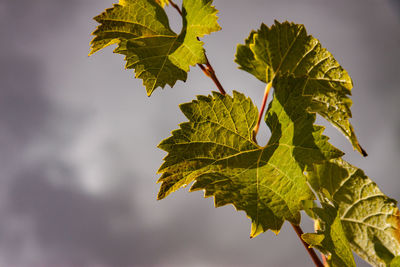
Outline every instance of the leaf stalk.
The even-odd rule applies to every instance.
[[[222,95],[225,95],[226,93],[226,92],[221,84],[218,79],[215,73],[215,71],[209,61],[206,54],[205,53],[206,63],[206,67],[200,64],[198,64],[205,74],[212,79],[215,84],[219,90]]]
[[[267,100],[268,98],[269,92],[272,86],[272,79],[266,86],[263,99],[262,102],[262,104],[259,112],[257,124],[253,130],[253,140],[256,144],[257,143],[256,138],[256,136],[259,130],[261,120],[263,116],[266,105]]]

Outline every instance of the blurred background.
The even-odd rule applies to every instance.
[[[88,58],[90,35],[97,25],[91,18],[112,5],[113,0],[0,0],[0,266],[212,266],[312,266],[312,262],[289,224],[285,223],[279,237],[270,232],[249,240],[250,222],[243,212],[236,212],[232,206],[213,208],[213,198],[203,199],[202,192],[189,193],[184,188],[162,201],[155,201],[158,189],[156,172],[166,154],[155,146],[184,120],[177,104],[190,101],[198,94],[207,94],[216,88],[195,66],[191,70],[186,83],[180,82],[173,88],[157,89],[151,98],[147,97],[140,80],[135,80],[132,71],[124,70],[123,57],[113,54],[111,47]],[[242,43],[252,29],[257,29],[262,22],[271,25],[274,19],[305,24],[308,32],[318,38],[350,74],[354,81],[353,98],[353,123],[360,142],[370,155],[366,159],[353,151],[349,142],[330,125],[325,132],[336,146],[346,152],[346,159],[366,172],[387,195],[400,200],[400,119],[399,115],[400,5],[396,0],[250,0],[214,0],[222,30],[204,39],[208,56],[227,92],[238,90],[253,98],[258,106],[263,95],[264,85],[250,75],[238,69],[233,61],[237,43]],[[180,21],[174,9],[167,7],[172,27],[179,32]],[[303,230],[312,230],[309,220],[304,217]],[[266,142],[268,133],[259,137]],[[359,266],[368,266],[358,259]],[[268,132],[264,125],[261,132]]]

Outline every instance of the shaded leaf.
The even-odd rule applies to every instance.
[[[186,81],[187,76],[190,66],[206,62],[204,52],[203,43],[197,39],[220,29],[217,21],[216,10],[211,4],[211,0],[183,0],[183,28],[179,35],[170,29],[168,18],[163,8],[153,0],[120,0],[120,2],[100,15],[94,18],[100,24],[93,33],[95,36],[91,42],[91,50],[90,55],[103,48],[112,44],[118,45],[114,52],[124,54],[126,62],[126,68],[135,68],[135,78],[141,78],[149,96],[158,87],[164,88],[166,84],[173,86],[177,80]],[[158,3],[165,3],[165,0]]]
[[[307,85],[303,90],[303,94],[309,96],[313,96],[313,103],[309,106],[313,111],[317,112],[331,123],[342,131],[346,137],[350,140],[354,147],[364,155],[367,155],[360,146],[355,135],[354,130],[349,121],[351,117],[351,113],[350,109],[352,102],[347,96],[351,94],[352,82],[348,74],[339,64],[334,58],[330,52],[323,48],[318,40],[307,33],[303,25],[286,22],[282,23],[276,22],[269,28],[263,24],[257,32],[252,31],[246,40],[244,45],[238,45],[235,62],[239,63],[239,68],[250,73],[263,82],[268,83],[280,77],[280,73],[287,74],[291,74],[297,77],[308,77],[309,81]]]
[[[315,208],[313,209],[320,219],[320,225],[322,226],[322,230],[318,230],[317,233],[308,233],[302,235],[302,239],[307,243],[313,247],[315,247],[321,251],[326,257],[330,267],[339,267],[356,266],[350,246],[343,229],[339,214],[335,208],[327,204],[323,204],[323,208]]]
[[[292,78],[288,78],[275,85],[278,89],[266,115],[266,122],[272,133],[270,140],[264,148],[253,142],[252,131],[257,121],[257,109],[251,101],[242,94],[234,92],[233,97],[216,93],[211,96],[198,96],[198,100],[179,106],[189,121],[180,125],[180,129],[173,131],[171,137],[161,142],[159,147],[168,152],[164,163],[158,171],[163,174],[159,180],[162,184],[158,196],[160,200],[177,189],[195,181],[190,191],[205,190],[205,197],[214,196],[217,207],[232,203],[238,210],[244,210],[252,222],[251,238],[269,229],[278,233],[285,219],[298,225],[300,218],[300,210],[302,206],[302,200],[314,199],[314,195],[309,188],[303,173],[305,165],[339,156],[343,154],[328,143],[328,138],[322,135],[323,127],[313,125],[316,116],[305,111],[312,98],[302,96],[301,92],[306,81],[300,82]]]
[[[374,248],[377,255],[377,256],[385,262],[386,266],[389,266],[394,257],[394,256],[390,250],[378,239],[380,238],[374,237],[372,240],[374,244]]]
[[[252,30],[249,36],[245,41],[245,45],[237,45],[237,51],[235,57],[235,62],[239,64],[239,69],[246,71],[253,75],[258,79],[266,83],[270,83],[271,79],[267,79],[266,75],[267,73],[266,71],[268,68],[266,64],[263,61],[256,59],[255,55],[251,49],[250,46],[253,42],[256,32]]]
[[[376,184],[365,175],[363,171],[353,166],[341,159],[334,159],[329,162],[319,165],[317,164],[308,170],[309,181],[313,188],[324,197],[331,201],[338,209],[344,230],[353,250],[365,260],[373,265],[380,266],[385,266],[384,260],[377,254],[376,247],[377,242],[385,247],[392,255],[400,255],[400,214],[395,200],[391,199],[382,193]]]

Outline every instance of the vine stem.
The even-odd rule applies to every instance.
[[[317,267],[324,267],[324,265],[319,258],[315,252],[314,249],[310,248],[308,244],[301,238],[301,236],[303,233],[303,232],[299,225],[296,225],[292,223],[291,224],[295,231],[297,235],[306,249],[312,259],[314,263]]]
[[[198,65],[205,75],[212,79],[212,80],[215,84],[222,95],[225,95],[226,93],[218,78],[217,77],[214,69],[210,63],[206,54],[204,50],[204,54],[206,62],[205,64],[196,64]],[[171,0],[169,0],[169,2],[173,8],[175,8],[180,15],[182,16],[182,12],[178,5],[176,4]],[[198,38],[197,38],[198,40],[200,39]]]
[[[263,116],[266,104],[268,98],[269,92],[272,86],[272,79],[266,86],[263,99],[262,102],[262,104],[259,112],[257,124],[253,130],[253,139],[257,144],[256,137],[256,136],[258,132],[261,120],[262,120],[262,116]]]
[[[175,8],[182,17],[182,12],[177,4],[176,5],[173,1],[169,0],[169,2],[171,5],[171,6]]]
[[[204,53],[206,60],[205,68],[204,65],[200,64],[197,65],[202,69],[202,70],[205,74],[207,76],[211,78],[215,84],[222,95],[225,95],[226,93],[226,92],[221,84],[218,79],[213,68],[208,59],[206,54]]]

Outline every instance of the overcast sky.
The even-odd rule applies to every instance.
[[[313,266],[311,261],[290,226],[286,223],[278,237],[270,232],[249,240],[250,222],[242,212],[236,212],[232,206],[213,208],[213,199],[203,199],[202,192],[189,193],[184,188],[161,202],[155,200],[158,189],[156,172],[165,154],[155,146],[185,119],[178,109],[178,104],[192,100],[197,94],[208,94],[215,86],[196,68],[191,68],[187,83],[179,82],[173,89],[157,90],[149,99],[140,81],[134,79],[131,71],[124,70],[122,56],[112,54],[112,47],[88,58],[90,34],[97,25],[91,18],[114,3],[110,0],[0,0],[0,167],[0,266],[216,266]],[[400,119],[399,114],[400,10],[398,2],[386,0],[249,0],[214,0],[222,30],[204,39],[208,56],[227,92],[238,90],[253,98],[258,106],[265,86],[250,75],[238,69],[233,61],[237,43],[242,43],[252,29],[257,29],[262,22],[271,25],[274,19],[305,24],[307,31],[320,40],[350,74],[354,82],[353,97],[353,123],[360,142],[370,155],[365,159],[353,150],[347,140],[329,126],[326,132],[334,144],[347,153],[346,159],[366,172],[387,195],[400,200]],[[168,14],[175,17],[171,23],[179,32],[180,23],[173,9],[167,8]],[[304,229],[312,230],[305,217]]]

